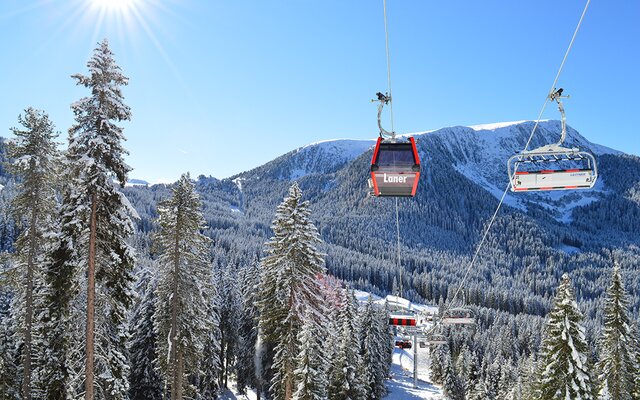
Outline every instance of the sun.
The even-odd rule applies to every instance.
[[[93,6],[100,9],[104,11],[109,11],[126,12],[130,11],[136,7],[137,0],[91,0]]]

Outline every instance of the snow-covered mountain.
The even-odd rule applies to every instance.
[[[336,139],[316,142],[299,148],[285,154],[252,171],[259,175],[265,175],[283,180],[297,180],[310,174],[322,174],[332,172],[361,155],[375,144],[375,140]],[[244,177],[246,174],[239,174]]]
[[[509,193],[466,286],[467,301],[507,311],[543,315],[561,272],[578,270],[576,277],[581,297],[592,298],[598,297],[605,286],[604,268],[610,266],[612,248],[623,266],[635,270],[640,264],[640,240],[636,234],[640,222],[640,159],[591,142],[569,127],[566,144],[591,151],[597,156],[600,178],[594,190],[547,193]],[[276,208],[293,180],[297,181],[312,206],[314,219],[326,243],[327,267],[335,275],[358,284],[361,289],[383,294],[390,292],[399,275],[395,260],[395,211],[393,199],[367,197],[367,183],[374,140],[339,140],[311,144],[289,152],[261,166],[226,179],[199,177],[198,184],[210,228],[207,232],[227,254],[222,262],[243,262],[260,254],[262,245],[271,234],[270,227]],[[408,291],[407,296],[434,302],[444,299],[456,286],[488,220],[493,213],[507,184],[506,160],[523,148],[535,123],[528,121],[466,127],[452,127],[414,134],[422,161],[421,180],[416,198],[399,200],[403,285]],[[153,186],[149,188],[128,188],[127,193],[142,216],[141,226],[150,227],[155,202],[168,194],[165,186]],[[529,148],[559,141],[560,121],[542,121]],[[633,273],[629,287],[640,287],[640,276]]]

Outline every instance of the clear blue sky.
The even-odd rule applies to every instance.
[[[0,49],[2,68],[0,83],[0,136],[9,136],[9,128],[17,124],[17,116],[28,105],[46,110],[59,128],[63,142],[73,117],[69,104],[87,94],[86,89],[75,86],[70,74],[86,71],[86,62],[97,42],[106,36],[131,84],[123,91],[133,112],[133,120],[124,126],[134,177],[155,181],[176,179],[183,171],[223,178],[258,165],[299,146],[328,138],[374,138],[377,132],[375,106],[369,102],[375,92],[387,89],[382,0],[210,0],[110,0],[122,6],[104,6],[109,0],[1,0],[0,5]],[[396,132],[405,133],[444,127],[536,118],[586,1],[428,0],[388,0],[388,8]],[[634,154],[640,154],[640,137],[637,117],[640,110],[640,2],[633,0],[593,0],[559,83],[573,97],[566,102],[568,122],[590,140]],[[544,118],[558,118],[556,107],[548,107]]]

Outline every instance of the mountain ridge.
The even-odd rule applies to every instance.
[[[398,200],[401,241],[401,265],[396,263],[396,235],[394,199],[369,197],[367,185],[373,141],[323,141],[292,150],[267,163],[225,179],[199,176],[196,180],[207,222],[206,234],[212,237],[216,249],[215,262],[221,265],[248,263],[262,256],[262,246],[272,234],[270,227],[277,207],[293,181],[298,182],[311,206],[312,218],[325,242],[321,249],[327,254],[326,264],[330,273],[372,293],[385,294],[398,289],[401,270],[405,297],[415,301],[438,302],[447,300],[456,288],[507,183],[506,160],[516,150],[524,147],[535,122],[491,124],[492,130],[464,127],[448,127],[418,136],[417,144],[424,170],[415,198]],[[600,169],[599,183],[594,190],[547,193],[509,193],[464,287],[463,297],[468,303],[513,313],[544,315],[560,276],[567,271],[571,273],[589,318],[598,318],[597,300],[606,284],[613,254],[626,271],[635,306],[640,305],[640,293],[634,293],[640,285],[640,243],[636,230],[640,223],[640,157],[625,154],[590,142],[573,129],[568,128],[567,145],[595,151]],[[143,236],[154,229],[155,203],[169,195],[167,184],[148,187],[125,188],[125,192],[141,216],[139,227]],[[532,147],[557,142],[560,130],[559,121],[543,121],[532,142]]]

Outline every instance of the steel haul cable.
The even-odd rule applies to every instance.
[[[388,29],[386,0],[383,0],[383,5],[385,37],[385,43],[387,67],[387,72],[388,88],[390,111],[390,117],[392,140],[395,139],[394,121],[393,114],[393,102],[391,82],[390,54]],[[401,263],[401,254],[400,249],[401,243],[400,239],[399,210],[398,200],[396,196],[395,201],[396,231],[397,239],[397,255],[396,264],[399,271],[399,294],[401,298],[403,295],[403,283]]]

